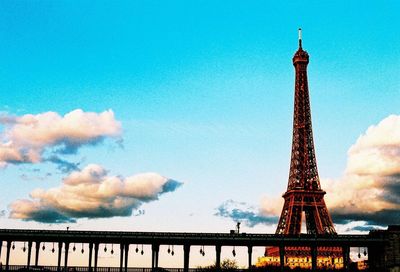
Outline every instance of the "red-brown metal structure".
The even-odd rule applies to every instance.
[[[309,62],[309,56],[307,52],[302,49],[301,30],[299,30],[299,47],[293,58],[293,64],[295,68],[295,95],[294,108],[293,133],[290,170],[287,190],[283,196],[285,200],[283,208],[277,228],[276,234],[289,235],[295,235],[301,233],[302,218],[305,218],[307,234],[336,234],[333,223],[326,206],[324,199],[325,192],[321,188],[318,173],[313,140],[309,94],[307,76],[307,66]]]

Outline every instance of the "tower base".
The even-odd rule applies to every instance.
[[[316,264],[319,269],[342,269],[344,266],[342,249],[339,247],[317,247],[317,260]],[[312,266],[311,249],[310,247],[285,247],[285,261],[284,259],[285,266],[291,269],[298,268],[311,269]],[[266,247],[265,255],[263,257],[259,257],[255,267],[280,266],[280,260],[279,247]]]

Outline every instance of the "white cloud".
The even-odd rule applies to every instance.
[[[284,199],[280,196],[270,197],[272,196],[264,196],[261,200],[261,202],[260,213],[265,216],[277,216],[279,217],[284,203]]]
[[[121,123],[115,119],[112,109],[101,113],[87,112],[77,109],[62,116],[54,112],[47,112],[35,115],[31,114],[27,114],[22,116],[12,116],[3,114],[0,118],[0,124],[4,126],[0,134],[0,166],[4,166],[15,163],[37,163],[44,160],[43,155],[44,151],[50,151],[53,153],[75,153],[80,146],[87,145],[92,145],[102,141],[105,137],[119,137],[121,133]]]
[[[53,188],[47,190],[39,189],[32,191],[30,195],[31,199],[18,200],[10,204],[9,208],[11,218],[51,223],[70,222],[74,222],[78,218],[92,218],[122,216],[130,216],[132,212],[145,202],[157,200],[159,196],[167,192],[175,191],[182,183],[166,178],[155,173],[145,173],[124,178],[117,176],[109,176],[104,168],[96,164],[92,164],[79,171],[74,171],[63,180],[63,184],[59,187]]]
[[[276,215],[266,214],[262,214],[262,212],[254,207],[251,206],[246,203],[242,202],[238,202],[233,200],[227,200],[218,207],[216,209],[217,212],[214,215],[221,217],[230,218],[235,222],[239,222],[243,223],[247,226],[252,227],[259,224],[271,225],[277,222],[278,218]]]
[[[353,146],[349,149],[347,167],[343,177],[337,180],[323,179],[322,184],[323,188],[327,191],[326,200],[328,206],[337,222],[345,222],[348,220],[354,220],[365,221],[370,223],[383,225],[388,224],[400,223],[400,116],[396,115],[391,115],[380,122],[379,124],[369,127],[365,133],[361,135]]]

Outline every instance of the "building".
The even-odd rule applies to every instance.
[[[299,47],[293,58],[293,64],[295,68],[295,89],[292,145],[290,170],[287,191],[282,195],[285,201],[276,231],[276,235],[300,235],[302,229],[306,229],[307,234],[312,235],[336,235],[336,233],[331,217],[324,201],[325,190],[323,191],[320,184],[314,147],[314,143],[312,130],[311,113],[308,85],[307,72],[307,66],[309,62],[309,55],[302,47],[301,29],[299,29]],[[321,247],[315,248],[316,252],[311,252],[311,248],[305,247],[285,247],[284,251],[285,265],[292,268],[297,267],[308,268],[312,267],[343,268],[343,255],[342,248],[338,247]],[[267,247],[265,251],[265,256],[259,259],[258,266],[273,265],[278,265],[282,256],[278,247]],[[311,258],[311,254],[315,254],[318,258]],[[312,264],[312,260],[317,263]]]

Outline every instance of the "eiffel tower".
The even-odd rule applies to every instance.
[[[318,173],[313,140],[309,94],[307,76],[307,66],[309,62],[309,56],[307,52],[302,49],[301,29],[299,29],[299,47],[293,58],[293,64],[295,68],[295,95],[294,108],[293,131],[291,158],[289,177],[287,191],[282,195],[285,201],[276,231],[276,234],[285,235],[297,235],[301,233],[302,220],[305,219],[307,234],[336,234],[333,223],[326,206],[324,199],[325,192],[321,188]]]
[[[318,235],[336,235],[335,229],[324,200],[325,191],[322,190],[319,179],[314,147],[307,76],[307,66],[309,62],[309,56],[307,52],[302,49],[301,29],[299,29],[299,47],[293,58],[293,64],[295,68],[295,92],[292,149],[291,154],[291,161],[287,191],[282,195],[285,201],[276,231],[277,235],[297,235],[301,234],[303,220],[305,223],[307,234]],[[273,246],[274,247],[266,247],[264,257],[258,265],[261,266],[275,265],[288,266],[292,268],[298,267],[315,269],[317,266],[317,258],[319,259],[318,266],[338,269],[343,268],[342,251],[341,247],[318,247],[313,250],[309,247],[299,247],[293,246],[281,248]],[[314,255],[312,263],[310,255]]]

